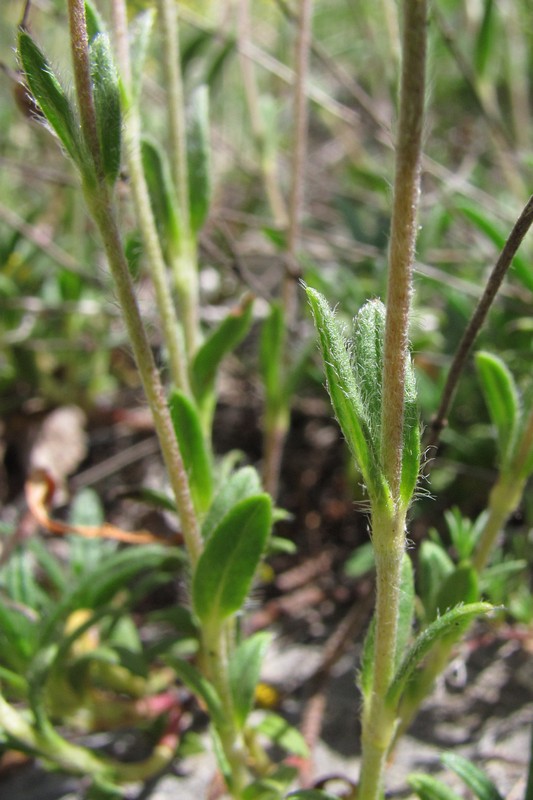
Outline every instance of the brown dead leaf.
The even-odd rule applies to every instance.
[[[44,469],[35,469],[27,480],[25,486],[25,496],[30,511],[41,526],[53,534],[60,535],[73,533],[88,538],[108,538],[123,542],[136,544],[161,542],[169,544],[174,541],[156,536],[149,532],[144,530],[129,532],[107,523],[95,526],[83,525],[75,525],[52,519],[49,513],[49,509],[56,487],[56,483],[52,474]]]

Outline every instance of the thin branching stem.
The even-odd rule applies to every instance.
[[[124,129],[129,177],[137,220],[143,240],[149,269],[155,289],[157,305],[168,351],[168,360],[171,377],[176,386],[186,393],[190,393],[186,354],[181,325],[178,320],[167,276],[167,270],[152,208],[142,164],[141,143],[141,125],[138,104],[132,97],[132,80],[128,38],[127,14],[124,0],[116,0],[113,4],[113,18],[117,55],[128,106]]]
[[[533,194],[525,206],[513,228],[490,275],[483,294],[478,303],[466,328],[453,359],[442,394],[440,404],[430,428],[430,435],[426,443],[427,448],[433,449],[438,446],[441,432],[454,397],[458,382],[467,362],[468,356],[479,333],[486,319],[487,315],[513,259],[525,236],[533,223]]]

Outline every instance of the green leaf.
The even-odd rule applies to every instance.
[[[462,798],[450,789],[440,780],[431,776],[420,773],[415,773],[408,776],[407,781],[412,788],[420,798],[422,800],[462,800]]]
[[[189,181],[189,200],[190,218],[192,231],[195,235],[202,227],[207,217],[211,200],[211,174],[212,170],[209,134],[209,95],[207,85],[197,87],[193,95],[188,118],[187,131],[187,150]]]
[[[373,616],[370,622],[364,641],[360,669],[357,678],[358,685],[365,699],[369,699],[371,694],[373,685],[374,669],[375,635],[375,616]]]
[[[283,309],[280,303],[272,303],[268,315],[262,325],[260,339],[259,362],[260,371],[268,401],[268,407],[272,409],[278,408],[282,402],[283,391],[282,362],[283,345],[285,337],[285,322]]]
[[[225,716],[221,701],[215,688],[192,664],[182,659],[167,656],[166,661],[175,671],[178,677],[194,694],[202,699],[205,703],[209,712],[211,719],[216,726],[224,727],[226,723]]]
[[[391,503],[390,494],[380,467],[375,441],[372,437],[365,403],[355,379],[347,343],[334,316],[322,295],[310,288],[306,289],[318,332],[326,374],[328,390],[336,416],[365,482],[372,501],[380,505]]]
[[[468,562],[466,562],[455,567],[453,571],[445,579],[438,592],[436,600],[437,613],[442,613],[463,603],[467,604],[476,602],[479,598],[479,580],[477,572]]]
[[[404,553],[402,561],[401,575],[400,598],[398,617],[398,625],[395,660],[395,668],[397,668],[402,660],[412,635],[415,606],[414,577],[411,559],[407,553]]]
[[[94,37],[89,46],[89,57],[97,130],[105,178],[112,186],[116,181],[120,171],[121,164],[122,120],[118,74],[115,67],[109,40],[107,34],[99,33]]]
[[[430,622],[436,617],[438,608],[437,599],[440,590],[446,579],[455,569],[454,564],[442,545],[430,540],[424,540],[420,547],[418,557],[418,577],[419,595],[424,608],[426,621]]]
[[[479,78],[483,78],[486,72],[487,68],[494,56],[495,47],[497,40],[498,29],[496,15],[496,9],[493,0],[484,0],[484,9],[483,18],[475,41],[473,62],[476,74]]]
[[[387,705],[392,708],[396,708],[401,695],[417,666],[437,642],[450,636],[456,637],[476,616],[488,613],[495,609],[491,603],[477,602],[466,605],[457,606],[432,622],[417,638],[405,656],[399,667],[388,691],[386,699]]]
[[[253,706],[256,686],[259,680],[262,662],[271,638],[270,633],[260,632],[242,641],[236,649],[231,658],[229,666],[229,676],[236,722],[242,730]]]
[[[287,795],[287,800],[338,800],[338,797],[321,790],[313,789],[308,789],[304,790],[297,790]]]
[[[176,436],[189,479],[190,487],[195,509],[200,516],[204,515],[211,503],[213,491],[213,481],[211,459],[207,448],[199,414],[193,401],[178,389],[172,391],[169,400],[169,408]]]
[[[372,542],[368,541],[358,546],[351,556],[349,556],[344,566],[344,571],[347,576],[355,578],[361,577],[375,569],[375,557]]]
[[[168,258],[168,249],[176,249],[180,239],[180,224],[177,200],[171,177],[170,168],[166,154],[154,140],[144,137],[141,142],[143,167],[148,188],[153,214],[163,246]]]
[[[507,465],[513,451],[520,419],[520,403],[518,391],[514,380],[510,372],[501,358],[487,352],[482,351],[475,354],[476,366],[491,419],[497,431],[498,444],[502,466]]]
[[[106,32],[106,26],[99,12],[93,3],[89,0],[85,0],[85,15],[87,32],[89,43],[99,34]]]
[[[269,711],[264,713],[262,720],[256,725],[254,725],[254,730],[260,733],[274,743],[291,753],[306,759],[309,754],[307,745],[301,733],[288,722],[278,714]]]
[[[253,299],[252,295],[246,295],[241,301],[239,305],[229,313],[216,329],[209,334],[196,353],[191,368],[193,386],[196,399],[201,406],[212,396],[214,389],[217,372],[221,362],[244,338],[248,332],[252,323]]]
[[[226,516],[241,500],[260,494],[261,490],[261,482],[257,471],[252,467],[243,467],[231,475],[222,485],[215,497],[202,526],[203,538],[208,539]]]
[[[275,768],[275,771],[270,773],[267,777],[260,778],[247,786],[242,794],[242,800],[283,800],[287,788],[293,783],[298,771],[296,767],[285,764],[281,764]]]
[[[69,155],[80,167],[84,165],[86,158],[86,152],[82,140],[80,127],[74,107],[60,83],[46,57],[28,34],[24,31],[20,31],[18,37],[18,52],[28,85],[35,99],[51,127],[62,143]]]
[[[129,27],[130,47],[130,56],[132,68],[131,88],[132,90],[131,102],[136,105],[139,101],[141,93],[144,74],[144,69],[151,36],[155,18],[155,8],[149,8],[136,16]]]
[[[248,594],[256,570],[259,564],[271,528],[271,501],[269,495],[261,494],[241,501],[227,513],[208,540],[200,558],[193,576],[192,587],[193,608],[201,622],[207,625],[217,626],[227,617],[236,612],[241,608]]]
[[[480,768],[459,754],[449,753],[445,753],[441,758],[442,763],[458,775],[479,800],[504,800],[494,784],[485,774]]]

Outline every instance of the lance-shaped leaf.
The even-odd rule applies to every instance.
[[[243,640],[236,649],[231,658],[229,666],[229,676],[233,702],[236,724],[242,729],[253,706],[256,686],[259,680],[262,662],[271,638],[270,634],[262,632]]]
[[[253,299],[252,295],[246,295],[238,306],[229,313],[216,329],[212,331],[200,347],[195,356],[192,366],[192,379],[195,396],[201,406],[213,392],[214,388],[216,375],[222,359],[233,350],[244,338],[248,332],[252,321]]]
[[[207,510],[211,502],[213,491],[213,485],[211,461],[205,440],[199,415],[195,405],[181,390],[174,390],[171,394],[169,400],[169,408],[174,428],[189,480],[191,492],[195,508],[198,514],[203,515]]]
[[[462,800],[461,796],[456,793],[440,780],[432,776],[421,773],[413,773],[407,777],[407,781],[412,788],[421,800]]]
[[[60,140],[71,158],[81,167],[84,163],[86,155],[82,140],[79,122],[73,105],[45,56],[26,31],[20,31],[18,38],[18,50],[20,59],[29,88],[49,124]]]
[[[407,553],[404,553],[402,561],[400,596],[398,619],[398,626],[396,646],[395,666],[398,667],[404,655],[411,638],[414,617],[415,605],[414,578],[411,559]]]
[[[120,93],[118,76],[113,59],[108,36],[103,33],[98,33],[91,41],[89,47],[89,57],[96,121],[104,174],[107,180],[111,185],[115,183],[120,171],[121,160],[122,120],[120,101]]]
[[[438,591],[436,601],[436,609],[437,613],[442,613],[463,603],[469,604],[475,602],[479,599],[479,580],[477,572],[468,562],[456,566],[452,572],[446,577]]]
[[[366,412],[365,405],[354,376],[354,371],[348,350],[348,346],[337,321],[327,303],[320,293],[310,288],[306,289],[318,332],[326,374],[328,390],[336,416],[365,482],[371,499],[379,504],[386,503],[391,497],[380,467],[370,429],[370,421]]]
[[[420,661],[425,657],[437,642],[451,635],[455,636],[477,616],[488,613],[496,608],[489,603],[478,602],[456,607],[437,619],[419,635],[412,646],[406,654],[391,684],[386,697],[387,705],[391,708],[396,708],[402,693]]]
[[[223,727],[226,723],[223,709],[221,701],[215,688],[192,664],[179,658],[169,656],[165,659],[173,668],[180,679],[196,696],[201,698],[205,703],[214,724]]]
[[[402,455],[402,470],[400,486],[400,496],[405,508],[409,505],[413,497],[417,484],[420,472],[421,445],[420,440],[420,422],[418,409],[416,383],[412,360],[408,355],[406,366],[404,390],[403,446]]]
[[[210,507],[202,526],[202,533],[205,539],[209,538],[225,517],[240,501],[261,493],[261,482],[257,471],[252,467],[248,466],[240,469],[231,475],[222,485],[216,495]]]
[[[436,617],[438,608],[437,599],[440,590],[448,576],[455,571],[454,563],[442,546],[430,540],[424,540],[420,547],[418,557],[418,577],[419,595],[423,605],[426,621],[430,622]]]
[[[248,594],[270,532],[272,515],[270,497],[264,493],[246,499],[237,504],[222,520],[208,540],[196,567],[192,583],[192,598],[194,611],[202,623],[209,627],[217,627],[229,616],[241,608]]]
[[[168,250],[177,248],[180,238],[180,225],[177,200],[170,174],[170,168],[166,154],[154,140],[143,138],[142,143],[142,161],[151,202],[153,213],[163,246],[168,258]]]
[[[483,351],[476,354],[476,365],[481,383],[484,396],[489,412],[491,420],[496,429],[501,462],[502,466],[506,466],[512,453],[516,439],[517,430],[520,423],[520,404],[518,391],[513,377],[501,358]]]
[[[193,233],[197,233],[203,225],[207,217],[211,200],[211,156],[209,134],[209,96],[207,86],[203,85],[195,90],[192,100],[188,118],[187,143],[187,149],[189,180],[189,205],[191,226]]]
[[[91,0],[85,0],[84,7],[85,5],[85,17],[87,32],[89,43],[99,34],[106,33],[106,26],[98,10]]]
[[[481,769],[466,758],[458,754],[449,752],[442,755],[441,758],[442,763],[458,775],[473,793],[478,800],[504,800],[494,784],[486,774]]]
[[[268,401],[268,408],[278,408],[283,394],[283,384],[282,369],[283,359],[282,354],[285,335],[285,320],[282,306],[278,303],[271,303],[270,311],[261,328],[259,359],[260,371]]]

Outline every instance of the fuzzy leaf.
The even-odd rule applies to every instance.
[[[474,617],[494,611],[494,606],[488,603],[477,602],[455,607],[442,616],[438,618],[419,635],[405,656],[392,682],[387,694],[386,700],[388,707],[395,708],[406,685],[420,662],[437,642],[451,635],[456,636]]]
[[[241,608],[248,594],[270,531],[272,514],[270,497],[264,493],[241,501],[226,515],[207,541],[193,576],[192,587],[193,609],[203,624],[217,626],[226,618]]]
[[[178,212],[178,206],[174,188],[172,184],[167,156],[157,143],[151,139],[143,138],[142,143],[142,158],[144,171],[150,197],[153,213],[163,246],[168,256],[168,250],[177,248],[180,237],[180,224]]]
[[[252,320],[253,304],[253,299],[252,295],[246,295],[238,306],[230,311],[229,313],[216,329],[209,334],[196,353],[192,366],[192,379],[195,396],[201,406],[213,392],[217,371],[222,360],[227,355],[243,340],[250,328]]]
[[[357,683],[366,700],[370,698],[373,686],[374,668],[375,634],[375,616],[373,616],[364,639],[360,670],[357,679]]]
[[[262,662],[267,648],[271,639],[271,635],[262,631],[242,641],[232,655],[229,667],[229,675],[236,721],[238,726],[242,729],[253,706],[256,686],[259,680]]]
[[[119,79],[114,63],[109,40],[106,34],[100,33],[94,37],[89,46],[89,56],[97,129],[104,173],[108,182],[113,185],[119,176],[121,162],[122,119],[120,101]]]
[[[449,753],[445,753],[441,758],[442,763],[458,775],[479,800],[504,800],[494,784],[480,768],[459,754]]]
[[[70,156],[79,166],[83,166],[86,157],[85,150],[82,142],[81,131],[74,107],[53,71],[51,66],[42,52],[29,35],[25,31],[21,31],[18,36],[18,52],[28,85],[34,97],[47,120]]]
[[[213,491],[213,480],[210,456],[206,444],[199,415],[195,405],[181,390],[173,390],[169,399],[169,408],[176,436],[189,479],[191,492],[195,508],[198,514],[203,515],[207,510],[211,502]]]
[[[201,229],[207,217],[211,200],[211,159],[209,133],[209,96],[207,86],[203,85],[196,89],[193,96],[188,120],[187,141],[187,149],[189,180],[189,201],[191,228],[195,234]]]
[[[491,419],[497,431],[498,444],[502,466],[507,464],[511,455],[516,439],[517,430],[520,420],[520,404],[518,392],[514,379],[502,359],[487,352],[477,352],[476,357],[476,366]]]
[[[364,401],[355,379],[347,343],[333,314],[323,296],[311,288],[306,289],[318,332],[326,374],[328,390],[336,416],[365,482],[371,499],[379,505],[390,502],[390,494],[381,470],[370,428],[370,421],[366,413]]]
[[[222,485],[215,497],[202,526],[202,533],[205,539],[209,538],[224,518],[238,502],[249,497],[260,494],[261,490],[261,482],[257,472],[253,467],[244,467],[231,475]]]

